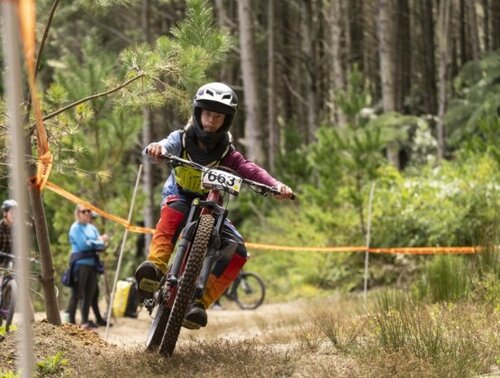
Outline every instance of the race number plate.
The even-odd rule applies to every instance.
[[[223,190],[228,192],[232,194],[236,194],[240,191],[242,180],[241,178],[230,173],[220,170],[215,169],[211,169],[203,174],[202,181],[202,188],[209,189],[215,188]]]

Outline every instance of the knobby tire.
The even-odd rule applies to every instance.
[[[172,356],[187,309],[191,302],[194,292],[211,236],[214,224],[214,219],[209,213],[201,216],[184,272],[180,280],[177,295],[174,301],[163,339],[160,346],[160,354],[167,356]]]
[[[238,283],[238,285],[235,290],[235,300],[237,304],[241,309],[246,310],[252,310],[258,308],[264,302],[265,296],[265,285],[262,279],[256,274],[252,272],[241,272],[242,276]]]

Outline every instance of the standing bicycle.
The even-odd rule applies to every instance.
[[[236,279],[220,299],[215,302],[213,306],[214,309],[222,309],[221,299],[225,299],[229,301],[235,302],[238,307],[243,310],[252,310],[256,309],[263,304],[265,298],[266,288],[263,280],[256,272],[241,271]]]
[[[16,310],[18,290],[18,284],[15,278],[16,276],[14,268],[14,261],[19,258],[11,254],[9,254],[0,251],[0,258],[5,258],[8,262],[3,265],[0,269],[0,327],[5,320],[5,331],[8,332],[13,320],[14,315]],[[29,297],[30,318],[32,322],[34,319],[34,309],[30,298]],[[30,280],[39,281],[39,273],[30,273]],[[39,264],[39,261],[34,258],[29,258],[29,262]],[[42,297],[44,296],[35,290],[30,285],[30,290]],[[56,296],[58,296],[58,291],[56,286]]]

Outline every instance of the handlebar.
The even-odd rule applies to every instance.
[[[12,254],[7,253],[0,251],[0,257],[5,257],[9,258],[13,260],[15,259],[19,259],[18,257]],[[36,259],[32,257],[30,257],[29,260],[31,262],[38,263],[40,262]]]
[[[167,163],[173,167],[181,165],[188,166],[195,169],[199,170],[204,173],[204,172],[208,172],[216,167],[210,168],[202,165],[170,154],[167,154],[162,156],[163,159],[167,160]],[[268,194],[273,194],[271,195],[278,196],[283,194],[277,190],[273,187],[254,181],[238,176],[242,179],[242,182],[253,188],[254,191],[265,196]],[[293,192],[291,199],[295,200],[296,196]]]

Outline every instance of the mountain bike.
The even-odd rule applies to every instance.
[[[223,294],[223,298],[236,303],[239,308],[245,310],[254,310],[264,303],[266,288],[263,280],[257,273],[242,271],[231,285],[227,291]],[[215,302],[221,306],[220,301]]]
[[[266,185],[243,178],[223,167],[210,168],[172,155],[165,155],[165,160],[171,167],[182,166],[190,167],[201,171],[202,175],[201,186],[209,191],[205,200],[195,198],[192,202],[185,226],[182,231],[176,246],[174,260],[166,275],[161,279],[159,289],[154,293],[153,298],[145,301],[144,305],[153,318],[146,341],[146,349],[150,351],[157,351],[164,356],[171,356],[175,348],[186,312],[193,300],[202,298],[211,271],[217,261],[222,257],[229,257],[228,253],[235,251],[235,246],[222,246],[222,229],[229,212],[226,208],[220,205],[222,199],[231,195],[237,196],[243,183],[254,191],[265,196],[269,194],[276,195],[280,194],[277,190]]]
[[[0,273],[2,273],[2,281],[0,287],[0,327],[5,320],[5,331],[8,332],[12,323],[16,309],[18,290],[18,285],[15,279],[15,273],[13,267],[13,263],[16,258],[14,255],[5,253],[0,251],[0,257],[5,257],[9,260],[5,267],[0,267]],[[32,320],[34,319],[34,311],[30,298],[30,306],[32,310],[30,315]],[[35,258],[28,259],[32,262],[39,263]],[[32,279],[38,279],[38,277],[29,276]],[[58,296],[58,290],[56,294]]]
[[[14,279],[14,275],[12,274],[13,266],[13,256],[4,252],[0,252],[0,256],[8,259],[9,260],[5,268],[0,269],[4,272],[0,289],[0,327],[5,319],[5,331],[8,332],[12,322],[16,307],[17,289],[17,283]]]

